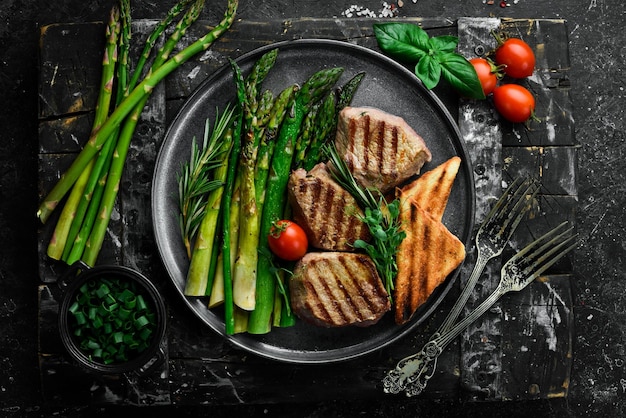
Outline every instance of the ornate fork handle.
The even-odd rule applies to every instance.
[[[418,395],[424,390],[435,371],[438,357],[444,349],[470,325],[494,305],[508,290],[499,285],[494,292],[466,317],[449,330],[427,343],[422,351],[427,350],[426,356],[422,366],[415,374],[406,378],[405,392],[408,397]]]
[[[429,342],[419,351],[399,361],[395,368],[389,371],[383,380],[383,385],[385,393],[391,393],[396,394],[408,388],[413,388],[420,385],[419,381],[426,381],[430,379],[435,372],[437,359],[442,350],[434,339],[440,334],[435,334]],[[422,391],[426,385],[425,382],[418,393]]]

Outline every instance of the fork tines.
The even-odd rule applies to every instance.
[[[500,244],[504,245],[509,240],[519,224],[541,186],[538,180],[533,178],[526,178],[518,177],[507,187],[502,196],[487,215],[478,235],[486,235],[491,237],[491,239],[498,239]]]
[[[565,229],[569,222],[565,221],[550,231],[529,244],[517,253],[510,261],[511,264],[524,260],[524,269],[522,274],[529,279],[533,280],[542,274],[570,251],[576,247],[576,242],[577,234],[573,234],[574,226]]]

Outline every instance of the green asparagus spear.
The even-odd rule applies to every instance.
[[[336,104],[330,103],[325,103],[325,111],[320,112],[319,118],[316,122],[313,138],[306,155],[303,166],[305,170],[309,171],[319,162],[323,156],[321,150],[324,145],[334,140],[336,132],[338,113],[352,102],[355,93],[365,75],[364,71],[355,75],[336,91]],[[326,101],[330,102],[330,98]]]
[[[252,125],[251,118],[256,115],[258,116],[259,99],[261,96],[259,92],[262,83],[275,63],[278,55],[278,49],[273,49],[264,54],[256,61],[251,70],[249,75],[244,79],[246,96],[244,119],[245,117],[245,125],[247,129]],[[257,126],[262,126],[261,124],[257,124]]]
[[[224,209],[223,218],[223,229],[222,244],[224,295],[225,333],[231,336],[235,331],[234,307],[233,296],[233,288],[231,266],[231,252],[235,250],[230,246],[231,242],[231,233],[230,228],[231,222],[230,215],[230,211]],[[241,148],[241,127],[243,122],[244,104],[246,100],[244,82],[241,72],[239,68],[234,61],[230,61],[233,69],[235,82],[237,90],[237,97],[239,112],[233,135],[234,139],[225,188],[224,202],[229,202],[231,200],[235,182],[235,170]]]
[[[229,248],[237,248],[238,244],[239,226],[240,198],[240,184],[241,176],[235,173],[235,179],[232,194],[228,202],[227,197],[223,197],[222,218],[221,224],[222,230],[222,237],[226,226],[224,222],[224,211],[229,211],[228,233],[230,236]],[[208,307],[211,308],[221,305],[224,301],[224,263],[223,252],[222,248],[219,254],[210,292],[210,297]],[[230,259],[230,271],[232,272],[234,268],[235,258],[236,254],[235,251],[229,251]],[[238,167],[237,163],[234,169],[237,173]]]
[[[365,72],[359,72],[349,80],[341,87],[339,89],[337,93],[338,98],[337,101],[337,112],[350,105],[355,94],[361,82],[365,75]]]
[[[254,311],[250,313],[248,331],[253,334],[260,334],[269,332],[271,325],[271,317],[274,303],[275,279],[271,271],[271,260],[265,255],[270,253],[266,238],[269,233],[272,223],[280,218],[283,213],[286,199],[285,193],[293,157],[295,143],[304,116],[318,100],[326,94],[343,72],[343,68],[333,68],[320,71],[311,76],[298,92],[291,108],[283,121],[272,158],[266,191],[266,195],[260,228],[259,251],[260,255],[257,270],[256,302]]]
[[[85,245],[85,250],[81,259],[88,265],[94,265],[103,242],[117,195],[122,174],[131,140],[142,112],[151,94],[151,89],[143,96],[131,111],[127,118],[123,122],[114,151],[109,173],[96,219]],[[177,25],[174,31],[154,59],[150,71],[161,68],[184,34],[186,30],[197,18],[204,4],[204,0],[197,0]],[[123,105],[122,103],[116,110]]]
[[[102,62],[102,70],[100,91],[96,107],[95,116],[92,128],[92,132],[98,131],[106,119],[110,108],[115,70],[118,54],[118,39],[121,29],[120,10],[117,4],[112,7],[106,30],[106,37],[107,41]],[[75,221],[77,213],[82,217],[82,212],[78,210],[81,200],[89,179],[94,164],[91,160],[82,172],[80,173],[55,227],[47,252],[48,256],[54,259],[62,259],[65,247],[71,245],[74,237],[69,235],[73,224],[80,224],[81,220]]]
[[[265,191],[269,169],[270,161],[273,155],[274,143],[280,126],[285,116],[288,107],[293,99],[296,92],[299,88],[296,84],[284,89],[275,100],[269,115],[265,131],[261,139],[257,153],[257,159],[255,167],[255,188],[257,205],[260,206],[259,211],[262,211],[262,207],[265,199]]]
[[[185,9],[192,0],[181,0],[171,8],[166,15],[154,28],[146,40],[143,51],[140,55],[133,73],[131,79],[128,84],[128,89],[132,91],[143,74],[143,70],[159,37],[161,36],[174,19],[177,16]]]
[[[295,152],[293,164],[293,168],[300,168],[304,162],[307,150],[312,140],[314,133],[315,124],[322,107],[322,102],[317,102],[305,116],[295,147]],[[326,98],[332,98],[332,95],[328,94]]]

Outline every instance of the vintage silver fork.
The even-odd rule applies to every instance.
[[[431,336],[430,342],[452,327],[473,291],[488,261],[500,255],[529,207],[540,186],[536,180],[517,178],[506,190],[485,218],[476,235],[475,240],[477,251],[477,260],[471,275],[457,300],[444,321],[435,333]],[[386,393],[400,393],[415,378],[417,371],[423,367],[424,357],[420,355],[425,350],[420,350],[418,354],[401,360],[393,370],[389,371],[383,380],[383,388]]]
[[[576,247],[576,236],[573,232],[573,226],[566,229],[567,221],[563,223],[526,246],[509,260],[501,269],[501,278],[495,290],[477,307],[468,315],[447,331],[426,344],[419,355],[424,357],[424,363],[417,373],[404,388],[407,396],[413,396],[422,392],[435,371],[437,359],[443,350],[470,325],[494,305],[504,294],[514,291],[520,291],[542,274],[570,251]]]

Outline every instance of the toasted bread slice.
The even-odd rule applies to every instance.
[[[458,156],[455,156],[431,170],[422,174],[419,178],[408,184],[399,190],[399,198],[412,201],[422,208],[437,220],[441,220],[443,216],[453,184],[459,169],[461,160]]]
[[[465,257],[465,245],[439,221],[414,202],[403,200],[400,217],[406,236],[398,248],[397,257],[398,272],[395,284],[395,320],[398,325],[406,323],[439,285],[444,282],[447,276],[462,263]]]

